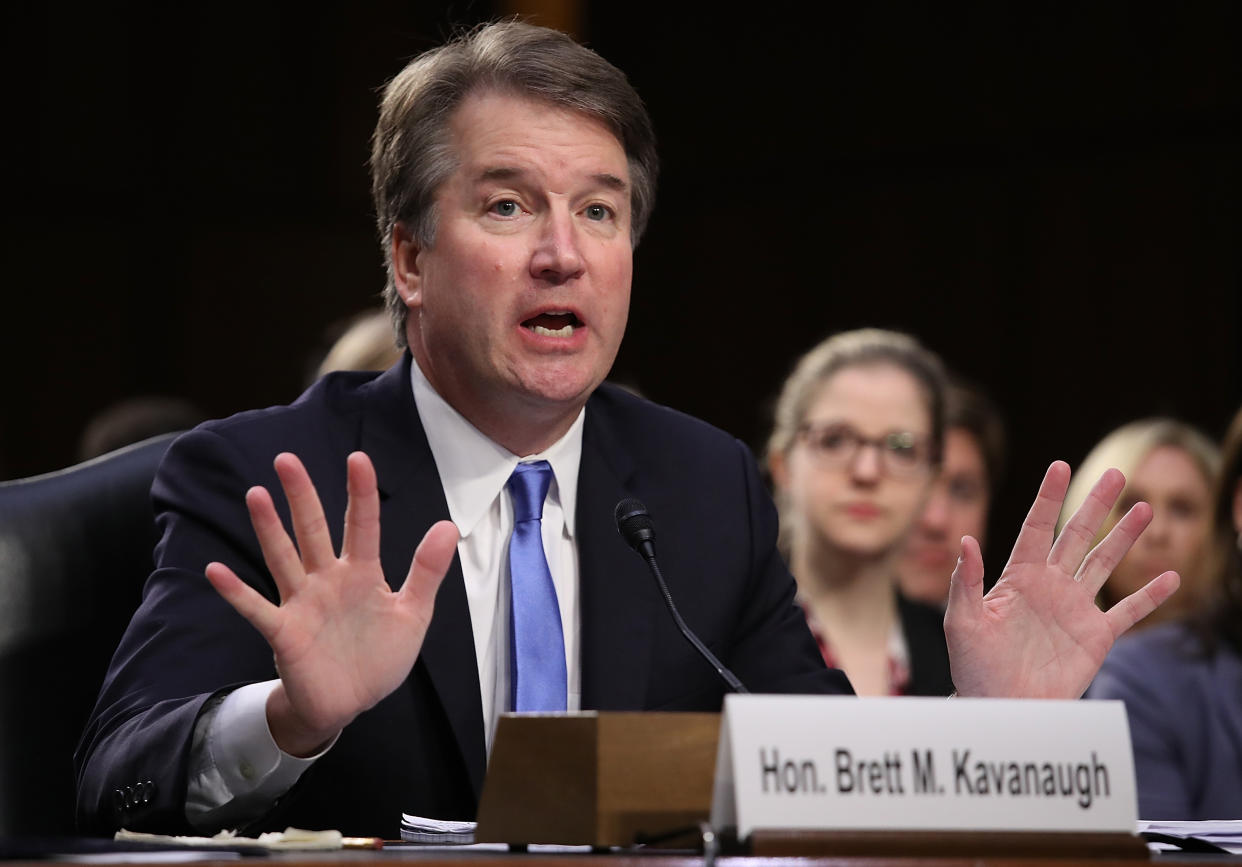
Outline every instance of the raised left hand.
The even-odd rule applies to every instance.
[[[1058,537],[1054,530],[1070,478],[1069,466],[1059,461],[1050,466],[1020,532],[1007,565],[992,590],[983,596],[983,562],[978,542],[968,535],[962,539],[962,552],[952,577],[945,623],[953,680],[960,696],[1078,698],[1086,690],[1116,639],[1171,596],[1181,582],[1176,572],[1164,572],[1105,612],[1094,604],[1097,591],[1151,520],[1151,506],[1141,502],[1132,507],[1093,550],[1090,545],[1124,486],[1125,478],[1114,468],[1104,473]]]

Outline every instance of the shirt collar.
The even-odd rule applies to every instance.
[[[585,408],[580,412],[568,431],[554,444],[540,454],[518,457],[483,434],[436,392],[414,359],[410,367],[413,393],[425,433],[443,485],[450,517],[463,538],[468,537],[501,492],[517,464],[522,461],[546,460],[552,467],[554,480],[548,495],[558,497],[564,516],[565,530],[572,539],[575,533],[577,487],[581,455]]]

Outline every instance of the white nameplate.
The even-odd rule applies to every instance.
[[[977,830],[1134,832],[1137,814],[1133,762],[1124,705],[1115,701],[1086,701],[730,695],[724,701],[711,820],[716,828],[734,827],[743,839],[754,830]]]

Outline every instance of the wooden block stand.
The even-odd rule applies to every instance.
[[[707,821],[710,813],[720,714],[676,713],[590,712],[564,715],[503,715],[499,722],[479,808],[476,841],[482,842],[628,846],[640,840],[658,838]]]

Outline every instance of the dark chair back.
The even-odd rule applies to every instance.
[[[154,471],[175,434],[167,433],[60,471],[0,484],[0,836],[66,835],[74,832],[74,790],[73,753],[118,641],[140,600],[142,586],[152,569],[152,551],[156,538],[150,495]]]

